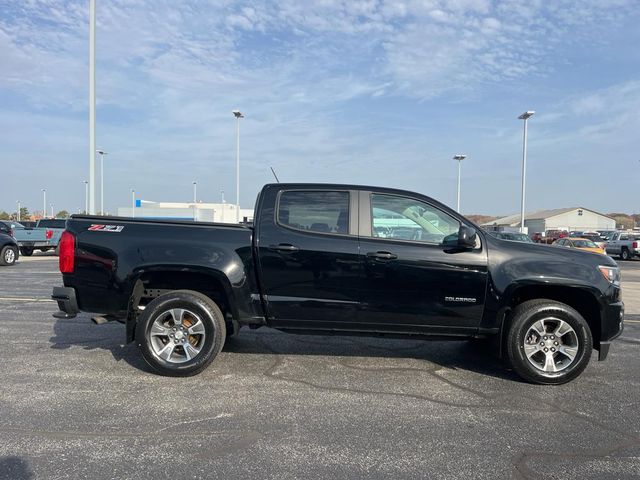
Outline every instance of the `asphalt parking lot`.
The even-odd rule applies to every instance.
[[[483,349],[466,342],[432,342],[360,338],[293,336],[266,329],[243,332],[229,341],[215,363],[199,376],[185,379],[164,378],[150,373],[133,345],[123,345],[124,327],[118,323],[95,326],[85,313],[72,320],[54,320],[55,304],[49,300],[51,287],[61,283],[56,257],[45,255],[21,259],[15,267],[0,268],[0,319],[2,382],[0,401],[0,479],[265,478],[275,479],[346,478],[639,478],[640,470],[640,261],[623,263],[623,293],[627,308],[627,324],[606,362],[596,362],[596,354],[580,379],[557,388],[525,384]]]

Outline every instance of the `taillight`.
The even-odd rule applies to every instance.
[[[65,230],[62,234],[59,244],[59,266],[61,273],[73,273],[74,269],[75,245],[75,238],[73,234]]]
[[[639,248],[638,247],[638,242],[634,241],[632,244],[632,248],[635,249]]]
[[[51,230],[46,230],[46,239],[49,240],[51,239],[53,235],[53,231]]]
[[[9,232],[9,236],[14,237],[14,233],[12,229],[10,229]]]

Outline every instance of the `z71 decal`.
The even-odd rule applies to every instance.
[[[118,233],[122,231],[125,227],[122,225],[106,225],[92,224],[88,229],[88,231],[97,231],[114,232]]]

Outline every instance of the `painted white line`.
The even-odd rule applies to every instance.
[[[0,297],[0,301],[15,301],[36,302],[54,302],[54,299],[40,298],[16,297]]]

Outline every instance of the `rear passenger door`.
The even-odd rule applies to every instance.
[[[265,295],[270,325],[282,328],[323,329],[344,328],[355,321],[359,302],[358,282],[361,274],[357,232],[358,199],[357,192],[346,190],[315,189],[269,190],[263,200],[264,205],[276,207],[262,207],[257,232],[257,245],[261,276],[262,291]]]

